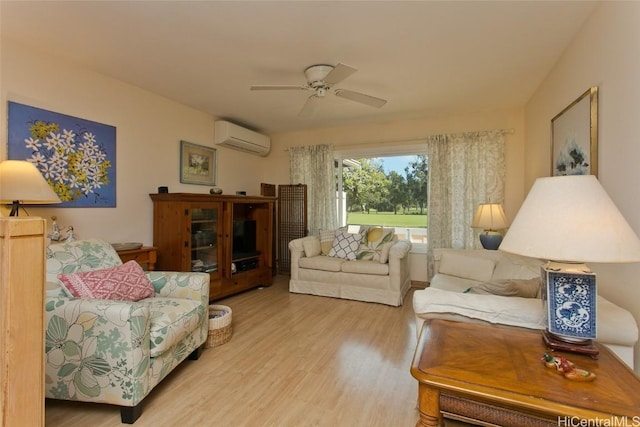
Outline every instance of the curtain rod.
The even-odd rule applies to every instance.
[[[364,141],[348,144],[336,146],[334,151],[345,151],[357,149],[364,145],[369,145],[389,143],[402,143],[408,145],[423,143],[425,143],[427,138],[436,134],[422,137],[417,137],[394,139],[389,139],[374,141]],[[482,131],[472,131],[453,133],[449,135],[459,135],[467,133],[490,132],[499,132],[503,134],[515,134],[515,128],[509,128],[507,129],[498,129]],[[403,146],[398,144],[397,148],[401,148]]]
[[[418,137],[402,138],[396,139],[392,138],[375,141],[364,141],[342,145],[335,147],[335,151],[345,151],[359,148],[364,145],[368,145],[390,143],[403,143],[408,145],[415,144],[424,143],[429,136],[437,135],[439,134],[433,134],[428,136]],[[495,131],[500,132],[505,135],[508,134],[515,134],[516,130],[513,128],[508,128],[504,129],[499,129],[480,131],[472,131],[452,133],[451,135],[458,135],[467,133],[488,132]],[[289,151],[287,150],[292,147],[287,147],[284,151]]]

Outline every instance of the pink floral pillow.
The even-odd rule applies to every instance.
[[[129,262],[112,268],[67,274],[59,274],[58,277],[68,294],[74,297],[130,301],[136,301],[155,295],[154,289],[150,281],[138,263],[134,261]]]

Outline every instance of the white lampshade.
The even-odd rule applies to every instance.
[[[491,231],[500,230],[508,227],[509,225],[506,216],[502,207],[500,204],[492,204],[486,203],[479,205],[472,222],[472,227]]]
[[[636,234],[611,200],[594,175],[575,175],[538,178],[531,189],[500,246],[500,250],[525,256],[548,260],[575,262],[619,263],[640,261],[640,241]]]
[[[7,203],[18,201],[22,204],[42,204],[61,203],[60,199],[47,182],[35,165],[27,161],[6,160],[0,163],[0,202]]]

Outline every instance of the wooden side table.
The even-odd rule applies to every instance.
[[[132,250],[125,250],[117,251],[118,254],[123,263],[133,260],[139,263],[143,267],[146,265],[148,271],[152,271],[155,270],[155,264],[157,260],[157,248],[150,246],[144,246],[140,248]]]
[[[577,382],[568,380],[543,364],[540,358],[548,351],[543,342],[540,332],[511,329],[440,320],[434,320],[424,324],[411,368],[412,375],[418,380],[420,420],[418,426],[440,426],[443,416],[475,423],[489,423],[506,427],[576,425],[631,425],[640,421],[640,380],[633,371],[604,346],[596,343],[600,353],[598,360],[585,355],[557,352],[552,354],[566,357],[579,367],[595,373],[598,377],[592,382]]]

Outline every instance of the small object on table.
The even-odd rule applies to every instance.
[[[562,357],[555,357],[545,352],[542,359],[546,367],[555,369],[557,373],[561,374],[566,378],[573,381],[582,381],[586,382],[595,380],[596,376],[593,372],[578,368],[576,368],[574,363]]]
[[[66,236],[63,236],[62,231],[58,225],[56,216],[52,216],[52,233],[48,233],[47,236],[51,241],[59,242],[62,241],[69,243],[75,240],[75,235],[73,226],[68,226],[64,231],[67,233]]]
[[[46,236],[52,241],[59,241],[61,236],[60,231],[60,229],[57,223],[57,219],[56,215],[51,217],[52,221],[52,233],[50,233]]]
[[[73,226],[69,226],[66,230],[67,232],[67,236],[66,236],[64,241],[67,243],[69,243],[75,241],[75,235]]]
[[[113,248],[117,251],[122,251],[135,250],[140,249],[143,245],[142,243],[136,242],[128,242],[126,243],[113,243],[111,244]]]

